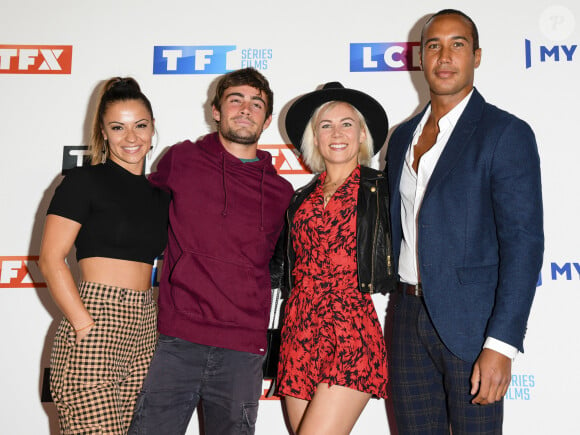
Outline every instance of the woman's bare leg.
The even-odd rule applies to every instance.
[[[289,396],[285,396],[284,400],[287,414],[293,433],[297,434],[302,420],[306,410],[309,404],[309,401]]]
[[[309,403],[304,400],[305,404],[301,419],[298,426],[298,435],[332,435],[349,434],[370,398],[371,394],[362,392],[345,387],[335,385],[330,387],[325,382],[318,385],[315,395]]]

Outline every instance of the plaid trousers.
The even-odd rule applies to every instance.
[[[133,413],[136,399],[147,371],[156,343],[156,308],[152,290],[138,291],[82,281],[79,286],[80,295],[95,323],[88,335],[77,345],[75,331],[66,318],[61,321],[55,337],[51,357],[51,392],[58,411],[61,434],[101,434],[126,435]]]
[[[439,337],[429,317],[423,298],[402,294],[394,294],[396,304],[394,313],[392,346],[388,353],[393,405],[399,434],[404,435],[497,435],[502,433],[503,411],[503,401],[483,406],[471,404],[470,381],[473,364],[460,359],[449,351]]]

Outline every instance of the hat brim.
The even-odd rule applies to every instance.
[[[293,145],[301,152],[302,138],[307,124],[315,110],[324,103],[331,101],[342,101],[350,104],[360,111],[364,117],[373,140],[374,154],[378,153],[384,144],[388,133],[388,119],[385,111],[379,102],[372,97],[360,91],[341,87],[342,88],[327,88],[314,91],[299,98],[292,104],[287,113],[285,121],[285,125],[287,133]]]

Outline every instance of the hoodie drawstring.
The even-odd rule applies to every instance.
[[[222,153],[222,182],[224,194],[224,207],[222,211],[222,216],[225,217],[227,216],[228,201],[227,200],[227,193],[226,172],[226,161],[225,154]]]
[[[263,232],[264,230],[264,181],[266,169],[265,165],[264,167],[263,165],[260,183],[260,231]]]

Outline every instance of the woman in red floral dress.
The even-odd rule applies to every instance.
[[[381,105],[371,97],[359,91],[344,88],[340,83],[334,82],[300,98],[291,106],[286,119],[286,129],[293,143],[302,153],[305,161],[314,172],[320,173],[311,183],[297,191],[288,209],[288,236],[286,258],[289,295],[285,311],[278,379],[278,394],[285,397],[285,403],[292,431],[302,434],[333,434],[349,433],[371,396],[386,398],[387,371],[386,352],[382,329],[371,297],[372,293],[390,291],[395,281],[392,268],[386,178],[383,173],[365,166],[384,143],[388,129],[387,117]]]

